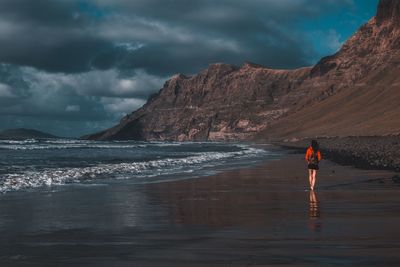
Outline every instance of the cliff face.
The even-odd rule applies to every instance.
[[[307,68],[293,71],[267,69],[251,63],[247,63],[241,68],[226,64],[211,64],[208,69],[193,77],[187,77],[183,75],[176,75],[166,82],[164,86],[157,95],[153,96],[143,107],[122,119],[118,126],[90,138],[99,139],[126,139],[147,140],[211,140],[246,139],[263,129],[272,121],[279,117],[287,111],[287,107],[279,102],[280,98],[298,86],[309,74],[310,69]]]
[[[378,24],[379,25],[386,22],[394,22],[398,24],[400,21],[400,2],[397,0],[381,0],[379,3],[378,7],[378,11],[376,16],[376,20]]]
[[[310,98],[305,97],[299,101],[306,104],[293,110],[283,118],[275,121],[273,125],[260,133],[257,137],[278,139],[287,138],[295,138],[322,136],[396,135],[400,133],[400,12],[400,1],[394,0],[380,0],[377,16],[373,18],[348,40],[337,54],[322,59],[310,72],[310,78],[305,81],[299,91],[313,90]]]
[[[92,139],[179,140],[240,140],[252,138],[257,135],[263,138],[275,138],[323,135],[376,134],[396,133],[400,126],[399,92],[400,34],[400,0],[380,0],[377,16],[373,18],[348,40],[339,52],[323,59],[313,67],[294,70],[274,70],[250,63],[240,67],[224,64],[214,64],[204,71],[192,77],[177,75],[165,83],[164,87],[140,109],[123,118],[117,126],[102,132],[86,137]],[[380,112],[379,116],[372,116],[372,108]]]

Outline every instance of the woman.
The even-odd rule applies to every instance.
[[[318,169],[319,171],[319,163],[321,159],[321,154],[319,150],[319,145],[317,141],[312,139],[311,144],[311,145],[307,150],[305,158],[308,164],[310,186],[311,190],[314,190],[314,188],[316,180],[316,175]]]

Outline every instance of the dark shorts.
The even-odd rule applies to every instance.
[[[308,164],[308,169],[317,170],[319,170],[319,168],[318,164]]]

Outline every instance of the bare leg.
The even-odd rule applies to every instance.
[[[311,190],[313,190],[312,181],[313,177],[312,172],[314,170],[309,169],[309,181]]]
[[[315,186],[316,180],[316,175],[317,171],[316,170],[312,170],[312,180],[311,178],[312,182],[311,186],[312,190],[313,190]]]

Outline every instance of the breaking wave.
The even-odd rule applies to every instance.
[[[22,141],[0,140],[0,160],[5,163],[0,164],[0,192],[4,192],[41,187],[80,183],[94,183],[100,181],[105,182],[126,179],[134,179],[139,183],[151,182],[155,176],[161,181],[163,177],[180,175],[191,176],[201,176],[217,167],[236,167],[242,164],[248,164],[264,157],[269,153],[265,150],[241,144],[205,143],[129,142],[103,142],[72,140],[31,140]],[[11,153],[11,157],[5,156]]]

